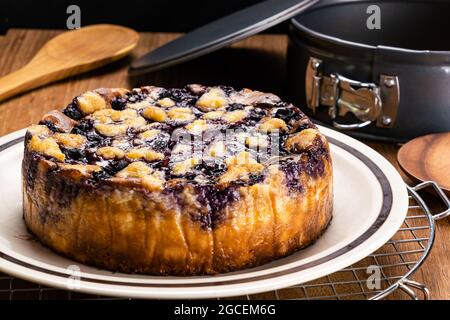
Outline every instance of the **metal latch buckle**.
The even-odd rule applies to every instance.
[[[358,129],[367,126],[375,120],[378,127],[390,128],[394,126],[396,118],[399,101],[399,84],[397,76],[392,76],[380,75],[380,87],[373,83],[366,83],[349,79],[339,74],[322,75],[320,68],[322,64],[321,60],[311,57],[308,64],[305,81],[306,87],[306,92],[307,106],[316,114],[316,108],[323,106],[329,107],[329,114],[336,128],[346,130]],[[337,116],[344,116],[349,112],[362,122],[351,124],[343,124],[339,123],[335,120]]]

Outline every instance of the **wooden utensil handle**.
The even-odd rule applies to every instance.
[[[0,101],[5,100],[15,95],[25,92],[29,90],[46,84],[51,81],[55,79],[55,76],[51,74],[40,72],[36,66],[26,65],[20,69],[13,72],[1,78],[0,79]]]

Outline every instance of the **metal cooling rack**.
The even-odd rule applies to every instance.
[[[401,298],[408,297],[412,299],[429,299],[429,290],[425,285],[412,280],[412,276],[426,259],[433,245],[435,233],[435,222],[450,215],[450,202],[442,190],[433,182],[425,182],[413,187],[408,187],[409,193],[409,209],[405,221],[394,237],[378,250],[364,259],[349,267],[327,276],[307,283],[287,288],[255,295],[236,297],[232,299],[246,299],[250,300],[269,299],[297,299],[301,300],[322,299],[366,299]],[[19,279],[0,273],[0,299],[14,300],[19,299],[35,299],[39,300],[54,299],[111,299],[111,298],[72,292],[46,287]],[[423,198],[418,194],[420,190],[431,186],[442,200],[447,209],[441,213],[433,215]],[[379,272],[378,283],[372,276]]]

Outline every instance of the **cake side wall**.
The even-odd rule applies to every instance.
[[[97,188],[81,182],[83,178],[70,171],[55,175],[55,163],[35,157],[26,148],[23,164],[24,219],[27,226],[43,243],[55,251],[79,262],[115,271],[151,274],[186,275],[211,274],[237,270],[258,265],[292,253],[316,240],[324,231],[331,220],[333,199],[332,168],[330,156],[323,157],[324,173],[318,177],[312,177],[303,172],[299,179],[304,189],[300,192],[295,192],[286,188],[283,171],[273,170],[264,182],[239,188],[239,199],[227,204],[221,213],[221,221],[214,227],[203,227],[199,221],[192,218],[205,210],[196,200],[195,192],[186,186],[182,191],[184,199],[181,203],[174,193],[160,192],[148,192],[136,187],[103,185]]]

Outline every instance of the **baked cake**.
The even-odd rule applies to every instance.
[[[226,86],[208,87],[200,85],[189,85],[182,89],[167,89],[150,86],[134,89],[97,89],[78,96],[62,111],[53,111],[45,115],[39,124],[28,127],[25,139],[25,150],[22,168],[25,224],[41,242],[55,251],[79,262],[113,271],[159,275],[196,275],[222,273],[259,265],[290,254],[310,244],[324,232],[332,217],[332,164],[327,140],[298,108],[274,95],[246,89],[238,90]]]

